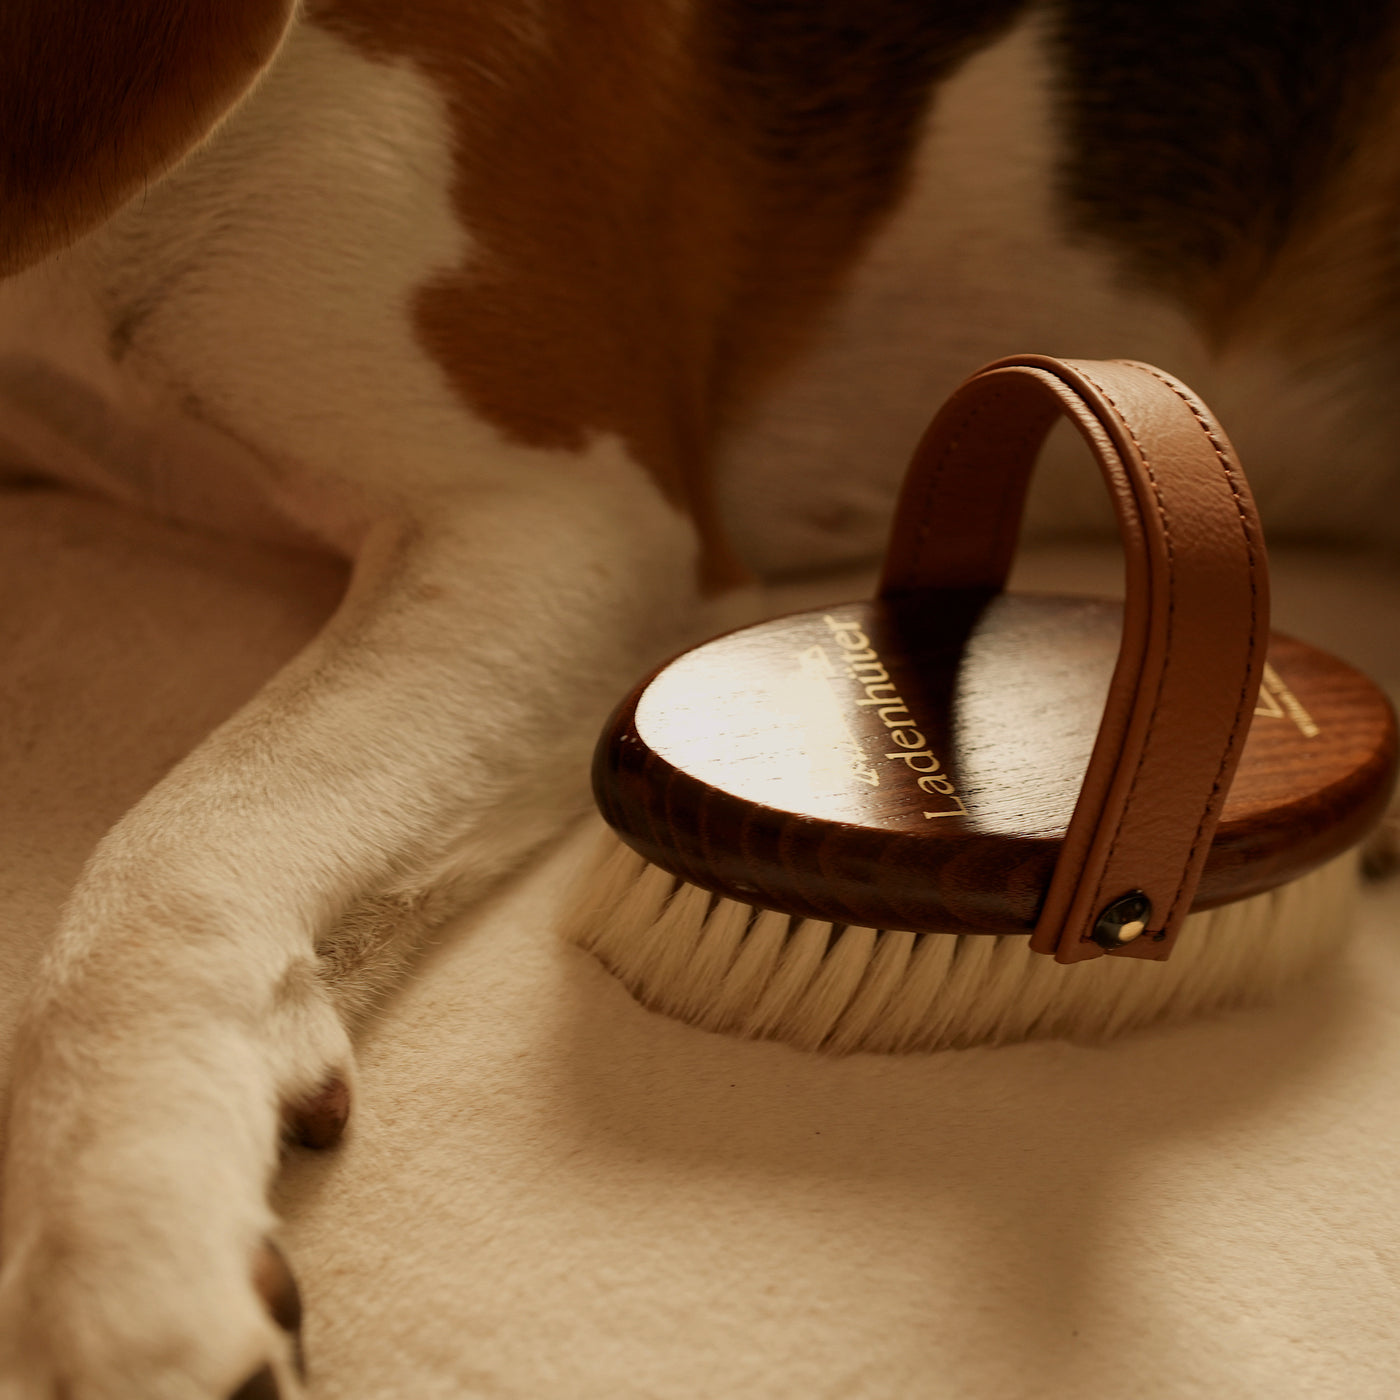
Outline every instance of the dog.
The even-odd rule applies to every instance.
[[[929,412],[966,371],[1009,351],[1150,359],[1195,385],[1231,427],[1272,530],[1395,543],[1400,492],[1395,357],[1400,155],[1393,4],[1095,0],[929,4],[922,0],[304,0],[8,0],[0,40],[0,471],[108,494],[197,529],[313,546],[354,561],[347,595],[321,635],[111,830],[88,863],[37,979],[20,1032],[9,1118],[0,1281],[0,1395],[6,1400],[286,1400],[298,1394],[295,1283],[274,1245],[266,1191],[284,1131],[315,1147],[333,1144],[353,1099],[352,1030],[410,956],[417,934],[523,861],[579,811],[595,722],[642,666],[718,616],[753,578],[876,554],[906,456]],[[1091,524],[1071,453],[1051,446],[1038,527]]]

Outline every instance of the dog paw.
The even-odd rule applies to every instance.
[[[299,1400],[305,1375],[301,1338],[302,1303],[296,1280],[282,1252],[270,1239],[260,1242],[233,1289],[204,1274],[177,1291],[154,1291],[129,1278],[120,1281],[99,1277],[100,1270],[80,1266],[101,1261],[68,1239],[58,1248],[29,1241],[0,1277],[0,1400]]]

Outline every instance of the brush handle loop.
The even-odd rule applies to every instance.
[[[995,362],[966,381],[941,410],[918,447],[903,488],[880,590],[886,598],[938,590],[1001,590],[1011,566],[1030,472],[1049,429],[1062,416],[1073,422],[1094,453],[1111,495],[1126,556],[1126,594],[1121,647],[1088,768],[1030,946],[1065,963],[1095,957],[1106,951],[1090,937],[1105,907],[1137,890],[1152,902],[1145,935],[1112,951],[1121,956],[1165,958],[1191,905],[1257,700],[1269,636],[1267,563],[1261,528],[1247,484],[1225,433],[1186,387],[1154,368],[1125,361],[1082,362],[1027,356]]]

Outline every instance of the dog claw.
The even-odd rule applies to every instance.
[[[303,1308],[299,1287],[284,1255],[274,1242],[266,1239],[255,1260],[253,1278],[254,1285],[274,1322],[291,1337],[294,1361],[299,1375],[305,1379],[305,1367],[301,1336]],[[254,1390],[243,1393],[262,1375],[260,1371],[236,1393],[232,1400],[260,1400],[263,1392]],[[266,1393],[270,1396],[277,1396],[276,1384],[268,1372],[273,1389]]]
[[[350,1091],[347,1081],[339,1075],[332,1075],[311,1096],[284,1108],[284,1123],[288,1136],[299,1145],[314,1149],[326,1149],[336,1145],[342,1134],[350,1112]]]
[[[228,1400],[281,1400],[281,1392],[271,1367],[265,1364],[245,1382],[230,1396]]]

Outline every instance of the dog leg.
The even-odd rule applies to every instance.
[[[470,894],[519,861],[584,803],[586,754],[604,707],[694,607],[692,532],[626,462],[606,478],[581,459],[546,479],[522,469],[520,487],[436,502],[432,519],[400,520],[369,531],[344,605],[313,644],[157,786],[100,844],[67,908],[21,1027],[10,1116],[0,1303],[0,1397],[16,1400],[215,1400],[295,1394],[296,1287],[267,1239],[274,1223],[264,1192],[277,1163],[281,1115],[311,1142],[335,1137],[353,1085],[352,1048],[315,954],[340,919],[450,869],[456,890]]]

